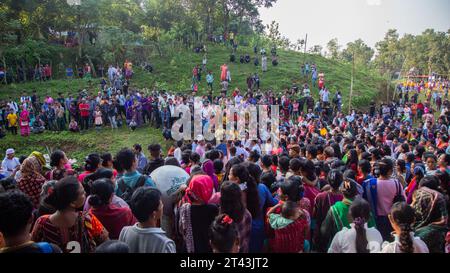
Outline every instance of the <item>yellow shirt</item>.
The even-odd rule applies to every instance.
[[[9,127],[16,127],[17,125],[17,120],[18,118],[16,114],[11,113],[7,115],[7,119],[9,123]]]

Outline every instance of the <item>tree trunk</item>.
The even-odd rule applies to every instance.
[[[87,58],[90,65],[92,69],[91,68],[93,78],[96,78],[97,76],[94,65],[89,55],[86,55],[86,59]]]
[[[3,65],[5,73],[4,79],[3,79],[5,84],[7,84],[7,70],[5,57],[3,55],[2,62],[3,60]]]

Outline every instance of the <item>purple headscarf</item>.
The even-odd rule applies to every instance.
[[[217,192],[219,188],[219,187],[217,175],[216,177],[214,170],[214,165],[212,161],[211,160],[207,160],[203,163],[202,168],[202,170],[209,176],[210,176],[214,183],[214,187]]]

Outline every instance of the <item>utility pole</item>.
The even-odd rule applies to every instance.
[[[354,50],[352,53],[352,65],[351,82],[350,90],[349,107],[349,113],[351,113],[352,101],[353,92],[354,76],[355,61],[354,60]]]
[[[307,43],[308,34],[306,34],[305,42],[304,53],[304,65],[306,62],[306,57]]]

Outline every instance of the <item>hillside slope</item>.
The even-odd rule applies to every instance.
[[[212,71],[215,79],[214,86],[214,93],[218,94],[219,90],[220,66],[224,63],[228,63],[232,79],[230,89],[238,87],[242,90],[246,90],[246,78],[251,74],[257,72],[260,77],[262,90],[272,89],[276,92],[281,93],[283,89],[291,87],[293,83],[300,85],[304,83],[311,83],[311,79],[301,76],[300,65],[305,61],[316,64],[319,71],[325,73],[325,85],[334,93],[337,89],[342,91],[344,101],[344,107],[348,107],[351,72],[351,65],[349,64],[327,59],[318,55],[304,54],[293,51],[278,51],[279,57],[279,65],[275,68],[270,62],[269,56],[268,72],[262,73],[261,66],[255,67],[253,63],[254,56],[252,47],[239,47],[237,54],[237,62],[229,64],[230,47],[208,44],[208,60],[207,69]],[[191,85],[192,68],[197,64],[201,65],[203,54],[197,54],[193,52],[183,50],[164,57],[154,57],[149,61],[155,67],[152,74],[135,67],[135,75],[132,81],[132,87],[151,89],[155,86],[160,89],[172,90],[176,92],[189,92]],[[55,96],[58,92],[69,93],[75,93],[81,89],[87,88],[95,93],[98,88],[99,79],[95,79],[90,83],[82,79],[71,80],[63,79],[46,82],[37,82],[21,84],[0,85],[0,99],[5,99],[10,96],[19,97],[24,90],[28,91],[37,90],[42,97],[48,94]],[[353,105],[361,107],[367,106],[371,99],[380,99],[381,91],[384,82],[382,78],[374,73],[363,68],[357,67],[355,73]],[[239,55],[250,54],[252,61],[248,64],[239,64]],[[202,73],[202,81],[199,87],[199,94],[204,94],[206,89],[205,71]],[[318,93],[317,88],[313,88],[312,93],[316,98]]]

